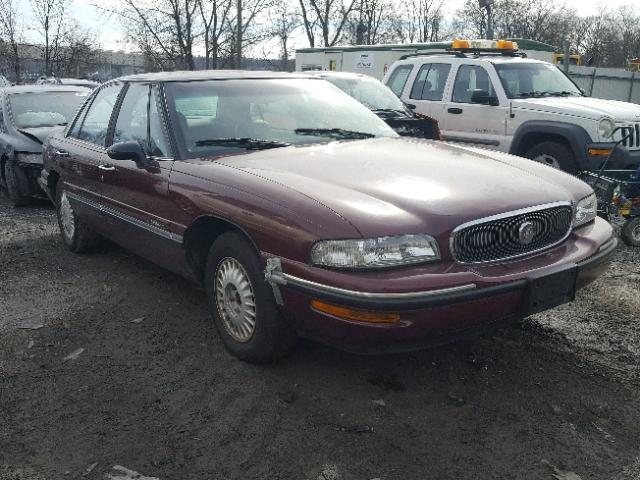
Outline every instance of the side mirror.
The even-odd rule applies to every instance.
[[[132,160],[143,169],[148,163],[147,156],[139,142],[135,141],[126,141],[113,144],[107,150],[107,154],[111,159],[118,160]]]
[[[477,89],[472,92],[471,103],[476,104],[482,104],[494,106],[500,105],[498,99],[494,96],[490,96],[488,92],[480,89]]]

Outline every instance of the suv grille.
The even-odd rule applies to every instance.
[[[640,123],[631,124],[623,125],[620,132],[616,134],[616,138],[622,138],[628,135],[630,136],[622,142],[622,145],[627,147],[633,150],[640,149]],[[618,137],[619,134],[622,137]]]
[[[479,220],[462,225],[454,230],[451,241],[452,254],[457,261],[464,263],[475,263],[504,260],[534,253],[557,244],[564,240],[570,233],[573,221],[573,209],[570,204],[562,202],[534,208],[520,210]]]

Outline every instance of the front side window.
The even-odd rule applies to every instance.
[[[509,64],[496,64],[495,68],[502,83],[508,98],[520,98],[554,96],[579,96],[583,95],[577,86],[555,66],[544,63],[540,63],[514,62]]]
[[[128,88],[121,106],[118,116],[114,132],[113,142],[137,141],[143,146],[147,141],[148,112],[149,94],[149,85],[133,83]]]
[[[44,92],[14,93],[9,95],[9,104],[12,117],[16,128],[23,129],[65,125],[72,120],[79,106],[91,92],[87,91],[67,92],[58,91]]]
[[[401,96],[409,76],[413,68],[413,65],[401,65],[396,68],[391,74],[387,82],[387,86],[399,97]]]
[[[481,90],[488,93],[489,97],[496,97],[495,90],[490,80],[487,72],[483,67],[474,65],[461,65],[458,70],[455,81],[452,100],[457,103],[472,103],[471,100],[474,91]]]
[[[161,114],[161,97],[158,85],[153,85],[151,88],[151,92],[149,110],[149,128],[148,151],[149,155],[157,157],[170,157],[170,152],[163,127],[164,123]]]
[[[268,141],[273,146],[308,144],[326,142],[337,139],[342,140],[385,136],[396,137],[396,133],[366,107],[331,84],[319,79],[265,79],[261,80],[240,79],[223,81],[169,82],[164,85],[168,107],[177,135],[183,156],[190,158],[201,156],[220,154],[231,148],[253,149],[263,147]],[[251,145],[246,144],[247,138],[253,141]]]
[[[98,92],[90,106],[77,134],[77,138],[101,146],[105,146],[111,116],[119,94],[122,88],[122,84],[113,84],[102,89]]]
[[[441,101],[451,66],[448,64],[435,63],[433,64],[424,64],[420,69],[412,87],[410,98],[418,100],[422,100]]]

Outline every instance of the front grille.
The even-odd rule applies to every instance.
[[[627,147],[631,150],[640,149],[640,123],[622,125],[620,132],[615,134],[614,140],[618,140],[622,138],[625,138],[622,143],[623,146]]]
[[[552,246],[561,242],[568,236],[571,230],[573,219],[573,209],[569,203],[557,203],[550,205],[516,211],[464,224],[454,230],[451,241],[452,254],[457,261],[464,263],[476,263],[503,260],[528,255]]]

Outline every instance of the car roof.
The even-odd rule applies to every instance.
[[[315,77],[328,78],[363,78],[367,77],[373,80],[374,78],[364,74],[352,72],[323,71],[319,70],[314,70],[312,71],[298,72],[302,75]]]
[[[125,76],[120,78],[121,81],[132,82],[166,82],[189,81],[216,80],[243,79],[275,79],[308,78],[308,76],[300,75],[284,72],[262,71],[219,70],[200,70],[198,71],[183,71],[165,72],[147,73]]]
[[[53,92],[89,92],[92,90],[83,86],[66,86],[51,84],[43,84],[39,85],[31,85],[15,86],[0,88],[0,92],[8,94],[21,93],[30,93]]]

